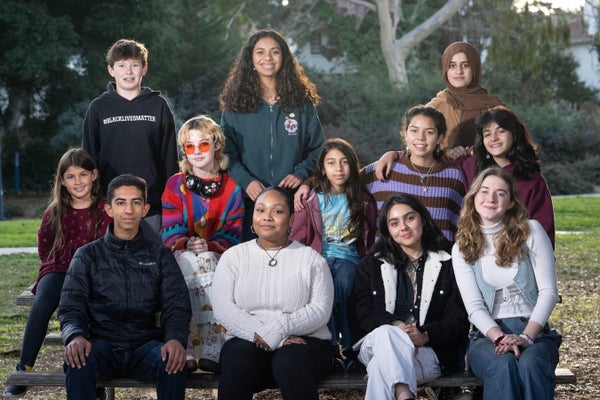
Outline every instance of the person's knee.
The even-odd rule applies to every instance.
[[[64,363],[63,364],[63,370],[65,374],[67,381],[77,380],[78,381],[86,381],[97,376],[97,365],[93,362],[86,362],[86,364],[79,367],[71,367]]]
[[[525,351],[519,360],[519,369],[521,374],[532,375],[536,375],[541,374],[546,375],[551,379],[552,379],[554,372],[555,367],[552,363],[545,359],[532,354],[527,355]]]
[[[289,344],[291,345],[286,345],[277,350],[272,359],[273,370],[294,368],[303,363],[305,355],[303,354],[305,349],[302,347],[306,345],[294,344]]]
[[[188,373],[188,371],[184,368],[183,370],[173,373],[169,374],[163,369],[159,380],[156,381],[160,382],[167,382],[173,385],[184,385],[185,388],[185,383]]]
[[[256,369],[261,363],[260,359],[257,355],[257,350],[254,344],[250,342],[240,339],[234,338],[225,342],[221,350],[220,354],[221,374],[248,374]]]
[[[512,353],[508,353],[501,356],[495,357],[491,360],[485,364],[485,372],[486,376],[502,376],[504,377],[515,376],[518,374],[519,366],[519,361]]]
[[[386,324],[387,325],[382,325],[371,331],[370,335],[373,335],[373,343],[379,343],[383,342],[388,341],[393,337],[397,336],[402,331],[397,327],[392,325]]]

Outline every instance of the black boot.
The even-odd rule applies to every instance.
[[[5,387],[3,395],[8,397],[15,396],[21,396],[27,392],[29,386],[15,385],[10,385]],[[19,362],[14,369],[17,371],[30,371],[33,369],[30,367],[28,367]]]

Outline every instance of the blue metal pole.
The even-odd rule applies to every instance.
[[[19,153],[20,152],[16,151],[15,152],[14,158],[15,156],[14,162],[15,170],[14,175],[15,173],[14,180],[14,187],[16,192],[20,192],[20,170],[19,166],[20,162],[19,157]]]

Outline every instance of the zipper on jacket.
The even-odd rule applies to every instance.
[[[270,122],[269,126],[270,130],[270,151],[269,155],[270,161],[270,185],[275,187],[274,178],[273,155],[273,151],[274,141],[273,134],[274,130],[273,128],[274,122],[273,107],[270,103],[269,107],[270,111]]]
[[[129,242],[124,245],[122,256],[123,254],[123,260],[122,264],[126,266],[125,273],[126,300],[126,306],[125,311],[127,314],[126,319],[126,323],[128,326],[130,319],[129,315],[131,308],[131,290],[127,290],[130,288],[130,273],[131,268],[127,264],[131,258],[130,246]]]

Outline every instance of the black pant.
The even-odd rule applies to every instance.
[[[258,392],[275,383],[280,389],[284,400],[318,400],[318,394],[317,383],[327,375],[330,370],[332,359],[329,341],[305,337],[306,345],[297,344],[285,345],[275,351],[267,352],[256,347],[254,343],[238,338],[233,338],[227,341],[222,348],[220,357],[221,371],[218,394],[218,400],[251,400],[254,393]]]

